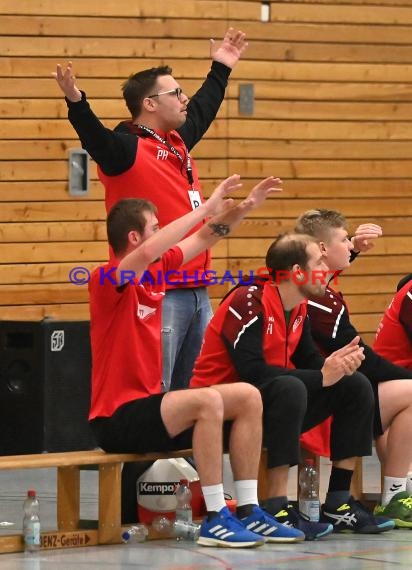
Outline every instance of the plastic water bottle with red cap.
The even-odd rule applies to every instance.
[[[27,497],[24,502],[23,508],[24,512],[23,525],[23,533],[24,537],[25,551],[30,552],[34,552],[40,549],[41,544],[40,541],[40,523],[39,502],[35,490],[31,489],[27,493]]]
[[[306,459],[304,468],[300,471],[299,480],[300,489],[299,498],[299,510],[308,520],[317,522],[319,520],[320,508],[319,493],[318,495],[319,483],[318,474],[315,467],[314,460],[310,458]]]

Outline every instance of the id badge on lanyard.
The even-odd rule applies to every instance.
[[[190,202],[193,210],[194,210],[199,207],[202,203],[201,197],[199,191],[192,188],[188,191],[188,193]]]

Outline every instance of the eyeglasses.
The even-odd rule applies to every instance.
[[[176,99],[180,100],[183,93],[183,91],[181,87],[177,87],[177,88],[170,90],[162,92],[157,93],[157,94],[150,95],[146,98],[152,98],[160,96],[166,94],[173,94],[178,98]]]

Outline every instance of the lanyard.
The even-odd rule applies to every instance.
[[[142,124],[138,124],[137,127],[145,132],[154,138],[154,139],[163,144],[184,164],[184,159],[179,151],[171,144],[152,129]],[[191,158],[189,152],[187,152],[186,157],[186,161],[185,168],[188,181],[190,186],[193,188],[194,179],[193,178],[192,163]]]

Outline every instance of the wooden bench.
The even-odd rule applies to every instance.
[[[173,452],[138,454],[108,453],[97,449],[88,451],[7,456],[0,457],[0,470],[9,470],[47,468],[57,468],[57,531],[41,532],[42,548],[46,549],[96,545],[101,544],[117,544],[121,542],[121,471],[124,463],[193,456],[192,448]],[[98,467],[98,513],[97,530],[85,530],[80,527],[80,468],[93,465]],[[22,534],[0,534],[0,553],[23,552],[24,546]],[[258,493],[260,501],[267,496],[266,450],[262,449],[258,478]],[[355,471],[352,492],[356,498],[366,498],[362,491],[362,479],[361,462]],[[161,538],[151,528],[149,538]],[[319,472],[319,457],[313,456],[315,460]]]
[[[0,470],[8,470],[46,468],[57,468],[57,531],[41,532],[42,548],[61,548],[79,546],[91,546],[99,544],[115,544],[121,542],[121,471],[123,463],[192,456],[192,449],[187,449],[168,453],[122,454],[107,453],[101,450],[7,456],[0,457]],[[79,528],[80,514],[80,467],[98,465],[98,530],[83,530]],[[22,533],[17,535],[5,534],[0,536],[0,553],[22,552],[24,548]]]

